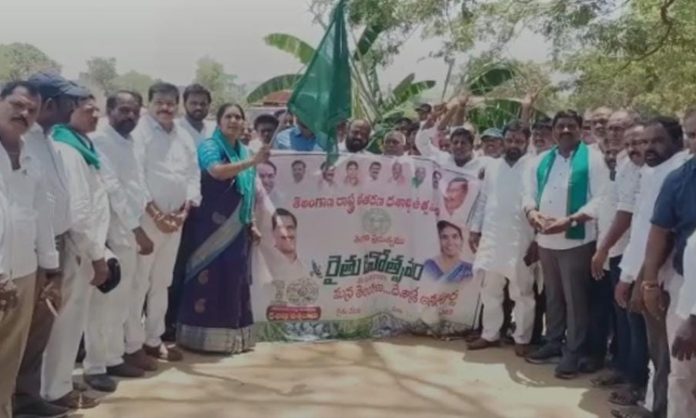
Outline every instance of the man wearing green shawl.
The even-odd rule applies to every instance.
[[[596,227],[588,213],[595,213],[594,209],[601,200],[609,173],[601,153],[585,145],[581,140],[582,119],[575,111],[561,111],[553,119],[553,133],[558,145],[538,157],[529,176],[524,206],[525,215],[538,234],[539,255],[544,273],[544,284],[547,294],[547,343],[528,357],[528,362],[543,363],[564,353],[556,371],[556,377],[568,379],[577,375],[588,331],[588,296],[591,277],[591,261],[596,245]]]
[[[92,143],[87,134],[94,131],[97,125],[99,110],[92,96],[78,100],[78,106],[71,116],[69,124],[59,124],[53,127],[52,136],[66,172],[68,193],[70,197],[70,213],[71,225],[66,245],[66,259],[64,271],[64,281],[70,283],[63,295],[63,306],[57,317],[45,352],[42,389],[45,398],[62,406],[70,407],[81,403],[76,401],[82,395],[74,392],[70,383],[73,370],[73,363],[78,351],[81,337],[85,332],[85,347],[87,355],[83,364],[85,372],[85,381],[94,388],[101,391],[114,391],[117,384],[103,373],[93,372],[105,351],[98,333],[90,332],[90,325],[102,312],[100,304],[91,301],[99,286],[105,282],[108,276],[108,268],[105,260],[106,237],[110,216],[109,202],[100,172],[101,163]]]

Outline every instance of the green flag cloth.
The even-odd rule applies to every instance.
[[[567,215],[572,215],[581,209],[587,202],[589,186],[589,151],[587,146],[581,141],[571,157],[571,173],[569,182],[567,202]],[[557,145],[543,158],[538,167],[536,174],[537,184],[538,186],[536,199],[537,207],[539,206],[542,194],[548,181],[551,170],[556,158],[557,150]],[[581,224],[570,228],[566,232],[566,238],[570,239],[581,240],[585,239],[585,224]]]
[[[87,138],[83,138],[82,136],[66,125],[58,124],[53,129],[51,135],[55,141],[62,142],[72,147],[78,151],[84,159],[87,164],[99,169],[100,165],[98,154],[96,152],[93,144]]]
[[[348,39],[344,15],[345,9],[345,0],[340,0],[333,12],[331,21],[324,36],[316,50],[310,63],[303,75],[296,85],[288,104],[289,110],[315,134],[319,146],[326,150],[329,160],[334,160],[338,152],[337,125],[351,117],[351,73],[349,59]]]

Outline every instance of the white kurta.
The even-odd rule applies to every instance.
[[[146,193],[141,176],[142,171],[136,159],[133,136],[124,137],[107,124],[91,136],[101,158],[101,170],[109,197],[111,209],[111,219],[107,240],[109,247],[120,261],[121,281],[118,287],[106,295],[95,293],[93,301],[105,306],[104,315],[92,319],[95,323],[101,323],[102,340],[106,348],[105,361],[99,361],[90,368],[84,371],[88,374],[97,374],[103,372],[104,362],[107,367],[117,366],[123,362],[122,358],[125,352],[125,325],[131,310],[131,304],[135,297],[134,284],[138,250],[133,232],[140,224],[146,205]]]
[[[124,138],[108,124],[91,136],[102,160],[102,175],[109,197],[111,208],[111,221],[108,236],[109,243],[117,245],[128,245],[132,239],[132,230],[140,225],[140,219],[144,214],[147,201],[147,193],[141,176],[142,170],[136,157],[134,140],[132,136]]]
[[[620,265],[621,271],[621,281],[629,283],[633,282],[637,277],[643,264],[648,238],[654,207],[662,185],[667,175],[687,161],[690,155],[679,152],[663,163],[655,167],[644,166],[641,170],[640,185],[637,202],[631,225],[629,242],[624,252],[624,256]],[[665,263],[661,277],[668,273],[671,263]]]
[[[531,158],[525,156],[511,166],[503,159],[495,160],[488,165],[483,186],[475,204],[471,225],[471,230],[482,234],[473,269],[484,272],[481,296],[484,306],[482,322],[483,326],[482,338],[488,341],[496,341],[500,338],[499,331],[504,320],[504,315],[502,307],[504,300],[504,289],[509,278],[509,295],[515,303],[513,314],[517,324],[513,337],[517,344],[528,344],[531,339],[534,321],[535,300],[533,291],[534,279],[531,268],[524,263],[524,257],[534,238],[533,230],[520,210],[523,199],[523,184]]]
[[[518,267],[534,239],[534,232],[520,209],[523,199],[523,182],[531,159],[525,156],[520,159],[515,165],[511,166],[503,159],[495,160],[488,165],[482,189],[475,204],[471,225],[471,230],[482,234],[473,269],[479,269],[496,272],[511,279],[515,278]]]
[[[55,247],[54,233],[50,215],[51,210],[48,202],[41,168],[38,161],[26,152],[26,148],[22,147],[20,158],[20,168],[11,171],[6,179],[8,188],[9,228],[10,260],[9,264],[12,278],[25,277],[35,272],[39,266],[48,270],[59,268],[59,257]],[[9,159],[4,149],[0,149],[1,157]]]
[[[635,190],[635,184],[640,178],[633,176],[632,168],[636,166],[627,158],[620,162],[617,175],[615,181],[608,177],[605,180],[605,193],[597,206],[586,209],[584,213],[596,219],[597,229],[597,239],[598,245],[602,243],[609,231],[612,225],[619,206],[620,193],[619,191],[623,189]],[[604,270],[609,270],[609,260],[622,255],[628,243],[630,231],[627,231],[609,251],[607,259],[604,266]],[[632,212],[632,206],[628,203],[624,202],[621,207],[626,211]],[[628,196],[628,193],[622,192],[623,197]]]
[[[684,283],[681,291],[676,310],[677,315],[685,319],[692,315],[696,316],[696,232],[688,240],[684,253]]]
[[[142,176],[147,195],[147,202],[154,202],[163,213],[178,212],[188,200],[197,206],[200,202],[200,172],[197,162],[197,156],[191,136],[177,124],[168,133],[152,116],[146,115],[141,119],[138,127],[133,135],[136,143],[136,154],[143,172]],[[151,217],[145,214],[141,221],[142,227],[154,244],[153,254],[137,256],[134,292],[129,317],[126,323],[126,352],[131,354],[142,348],[143,344],[153,347],[159,346],[165,329],[164,322],[168,304],[168,288],[171,284],[174,267],[181,237],[181,229],[171,233],[164,233],[160,231]],[[145,304],[147,308],[144,324],[141,315]]]
[[[135,140],[136,152],[140,166],[143,171],[143,177],[146,188],[148,202],[153,201],[162,212],[166,213],[177,212],[188,200],[198,204],[200,200],[200,172],[197,162],[197,155],[191,136],[176,124],[170,132],[165,131],[160,124],[147,114],[141,120],[133,135]]]
[[[35,123],[23,137],[27,152],[39,160],[44,176],[48,200],[51,207],[51,218],[55,235],[61,235],[69,230],[72,222],[70,215],[71,210],[70,205],[71,197],[69,197],[66,168],[56,150],[56,143],[45,135],[41,126]]]
[[[211,138],[216,128],[216,123],[212,121],[208,120],[203,120],[203,127],[202,131],[199,131],[194,128],[185,117],[177,119],[177,122],[182,128],[186,130],[193,139],[195,144],[196,148],[205,140]]]
[[[0,284],[11,279],[10,266],[11,251],[10,234],[9,188],[7,184],[7,180],[12,172],[11,163],[6,153],[2,152],[0,155]]]
[[[442,151],[433,144],[433,139],[436,134],[436,128],[422,129],[417,133],[415,142],[418,149],[421,153],[423,157],[433,160],[443,168],[455,171],[460,173],[467,174],[475,178],[479,177],[493,159],[485,156],[475,156],[463,166],[458,166],[455,162],[453,155],[447,152]]]
[[[538,209],[543,215],[559,219],[570,215],[567,211],[572,158],[567,159],[558,154],[548,176],[548,180],[540,198]],[[601,153],[589,147],[588,151],[589,165],[589,175],[588,192],[586,204],[578,211],[584,213],[595,213],[605,191],[606,180],[610,175]],[[585,239],[579,240],[566,238],[565,233],[550,235],[538,234],[537,239],[538,245],[542,248],[554,250],[565,250],[582,246],[596,240],[597,234],[595,221],[585,222]],[[549,152],[559,152],[557,151],[549,151],[537,157],[529,170],[525,196],[524,208],[537,207],[536,198],[539,185],[536,174],[539,166]]]
[[[42,387],[42,396],[48,400],[57,400],[73,390],[72,383],[72,375],[74,360],[77,354],[81,337],[84,331],[87,356],[84,363],[85,369],[92,369],[99,362],[104,369],[105,348],[100,338],[95,337],[94,329],[99,330],[101,324],[90,321],[88,326],[88,318],[102,316],[102,306],[96,306],[91,300],[96,288],[90,284],[94,274],[91,262],[105,258],[106,240],[110,217],[110,211],[107,193],[98,169],[87,164],[79,152],[67,144],[56,142],[55,148],[66,169],[72,223],[66,243],[66,259],[62,289],[62,307],[54,323],[44,356]]]

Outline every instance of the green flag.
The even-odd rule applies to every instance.
[[[316,135],[318,145],[326,151],[330,159],[338,153],[337,133],[337,125],[341,122],[347,120],[351,114],[351,76],[347,33],[344,15],[345,5],[345,0],[340,0],[333,12],[331,22],[306,71],[295,87],[292,95],[288,103],[289,110]]]

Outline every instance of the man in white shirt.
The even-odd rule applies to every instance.
[[[474,153],[474,134],[469,130],[463,127],[458,128],[453,131],[450,136],[450,148],[451,152],[444,152],[433,145],[433,139],[437,133],[432,115],[423,125],[416,137],[416,145],[422,156],[433,160],[445,168],[461,173],[465,173],[477,178],[483,178],[486,165],[491,159],[484,156],[475,157]]]
[[[598,149],[607,137],[607,126],[609,119],[613,112],[609,107],[601,106],[590,112],[590,136],[585,138],[587,145],[590,145],[594,148]]]
[[[212,97],[209,90],[199,84],[193,84],[185,88],[183,96],[185,115],[177,120],[178,124],[189,133],[194,140],[196,148],[203,141],[212,137],[216,126],[214,122],[206,119],[209,114]]]
[[[642,292],[646,313],[646,321],[660,321],[666,324],[667,340],[670,345],[674,343],[678,328],[693,308],[693,302],[680,297],[685,293],[689,293],[690,284],[684,284],[685,249],[689,238],[696,229],[696,160],[696,156],[688,154],[689,158],[680,166],[667,175],[662,184],[651,216],[642,274]],[[687,355],[680,358],[672,358],[668,382],[667,417],[672,418],[691,416],[696,409],[696,398],[693,394],[693,389],[696,384],[696,360]],[[656,118],[655,134],[646,151],[646,158],[648,162],[664,148],[683,148],[683,132],[678,120],[670,118]]]
[[[383,155],[388,156],[392,156],[399,157],[404,155],[406,146],[406,138],[404,134],[398,131],[389,131],[385,136],[383,140]]]
[[[35,307],[26,347],[17,379],[15,392],[14,413],[18,415],[45,416],[54,416],[67,413],[68,409],[50,404],[41,398],[42,374],[45,350],[54,324],[54,310],[61,310],[61,293],[63,286],[63,276],[62,272],[66,258],[65,244],[72,221],[70,215],[70,199],[67,176],[63,162],[56,150],[56,145],[52,139],[51,132],[54,126],[63,123],[67,124],[79,98],[86,97],[89,93],[84,89],[53,73],[38,73],[30,78],[29,82],[37,86],[42,98],[41,108],[36,122],[23,137],[27,153],[37,159],[40,163],[51,209],[51,219],[61,266],[58,270],[45,272],[40,269],[37,273]],[[90,398],[85,397],[84,404],[89,404]]]
[[[141,171],[135,153],[135,144],[131,133],[136,127],[143,98],[138,93],[127,91],[119,91],[107,98],[106,105],[108,123],[91,136],[102,162],[102,175],[109,198],[111,211],[111,218],[107,238],[107,244],[119,261],[121,276],[119,287],[105,295],[97,294],[94,300],[107,307],[102,326],[106,349],[105,363],[107,372],[110,376],[125,377],[142,377],[145,370],[152,371],[157,369],[156,361],[148,356],[141,350],[126,363],[123,358],[125,353],[125,326],[130,310],[130,302],[134,297],[136,260],[138,253],[146,255],[152,252],[153,244],[141,226],[141,219],[144,213],[146,203],[146,194],[141,176]]]
[[[71,198],[70,215],[72,222],[66,244],[66,260],[62,290],[63,306],[56,318],[44,355],[42,393],[44,398],[55,405],[71,408],[88,408],[96,406],[96,400],[89,400],[73,388],[72,376],[74,359],[77,355],[83,331],[85,334],[85,381],[97,390],[114,391],[117,384],[104,375],[93,375],[89,373],[101,359],[104,351],[101,341],[90,328],[96,316],[101,315],[101,306],[95,306],[91,300],[98,287],[105,283],[108,278],[108,268],[106,262],[106,236],[109,220],[108,198],[99,171],[100,166],[98,156],[85,132],[96,130],[99,110],[93,97],[89,96],[79,100],[78,106],[71,116],[70,125],[56,125],[51,133],[56,147],[66,169],[68,192]]]
[[[41,104],[41,98],[37,87],[27,82],[12,82],[4,86],[0,94],[0,172],[0,188],[3,226],[2,251],[3,262],[0,266],[0,333],[2,339],[0,353],[0,417],[11,417],[14,386],[29,333],[34,303],[37,267],[53,272],[59,268],[59,257],[56,249],[50,215],[50,207],[43,182],[40,162],[28,154],[21,137],[35,121]]]
[[[618,266],[629,236],[625,235],[610,247],[607,253],[610,259],[605,261],[599,272],[593,270],[594,279],[590,283],[590,324],[587,342],[587,349],[586,356],[581,365],[581,371],[585,373],[593,373],[603,368],[606,356],[612,319],[614,278],[610,276],[610,263],[614,269],[616,281],[618,281]],[[597,221],[598,235],[597,243],[601,244],[609,230],[617,209],[618,199],[617,185],[615,181],[618,165],[623,165],[627,156],[624,150],[625,146],[624,135],[625,130],[631,126],[635,118],[632,114],[625,111],[616,111],[609,116],[608,121],[604,126],[604,137],[599,145],[602,149],[606,165],[609,170],[608,176],[604,179],[606,192],[598,205],[584,213]],[[622,186],[629,186],[626,182],[622,180]],[[622,326],[627,327],[626,321],[622,321]],[[636,183],[637,177],[633,178]],[[626,174],[624,169],[622,175]]]
[[[630,389],[612,393],[611,398],[638,398],[644,391],[648,376],[648,363],[647,342],[643,315],[624,310],[630,291],[630,285],[620,282],[621,271],[619,266],[630,237],[630,228],[640,185],[640,170],[643,158],[639,143],[644,126],[637,123],[635,115],[625,111],[617,111],[609,118],[607,138],[604,144],[605,159],[609,156],[616,159],[615,178],[610,181],[608,190],[596,216],[598,224],[598,246],[592,261],[592,274],[598,284],[609,285],[605,282],[608,278],[612,288],[612,299],[614,303],[616,328],[614,334],[617,350],[614,361],[616,368],[605,375],[593,380],[594,384],[601,387],[612,387],[618,383],[629,382]],[[608,320],[597,315],[596,329],[604,335],[608,330]],[[626,297],[621,306],[616,302],[618,293]],[[603,342],[606,349],[606,336],[597,340]]]
[[[518,122],[512,122],[504,130],[503,157],[491,162],[480,193],[474,207],[469,239],[472,249],[476,254],[474,270],[483,272],[484,277],[482,293],[483,311],[483,330],[480,338],[466,345],[471,351],[500,345],[500,330],[504,321],[503,306],[506,277],[509,281],[509,294],[515,304],[513,313],[516,319],[516,328],[514,334],[516,355],[523,357],[528,354],[534,320],[535,303],[533,290],[534,278],[530,269],[529,250],[534,240],[534,232],[519,209],[523,200],[523,185],[530,157],[526,155],[530,133],[528,129]]]
[[[197,162],[197,156],[191,136],[175,124],[174,118],[179,102],[179,93],[177,87],[168,83],[157,83],[150,87],[148,94],[148,114],[142,117],[133,135],[146,193],[146,213],[141,221],[142,227],[154,244],[153,254],[138,256],[136,271],[136,288],[126,328],[126,351],[129,357],[141,350],[152,357],[173,361],[182,360],[182,354],[174,348],[167,348],[162,343],[161,337],[165,330],[165,318],[168,302],[168,288],[172,281],[173,271],[181,236],[181,230],[191,207],[200,203],[200,173]],[[147,307],[144,324],[141,314],[145,303]]]
[[[696,233],[693,232],[687,243],[684,253],[684,284],[678,301],[677,314],[680,318],[680,322],[672,342],[671,349],[672,353],[676,360],[681,362],[696,359]],[[675,384],[683,385],[686,393],[690,390],[692,395],[696,398],[696,376],[692,368],[690,371],[691,375],[691,379],[684,379],[681,381],[675,381]]]
[[[588,308],[588,294],[591,277],[590,262],[595,249],[596,231],[594,223],[586,212],[601,201],[609,173],[601,154],[582,143],[580,136],[583,119],[574,111],[563,111],[555,115],[553,122],[554,135],[559,147],[539,156],[532,168],[525,198],[524,211],[531,224],[540,234],[537,238],[540,259],[542,264],[547,301],[547,343],[526,359],[532,363],[542,363],[563,353],[562,359],[556,370],[556,377],[568,379],[576,376],[587,337],[589,317]]]
[[[638,142],[644,145],[645,166],[641,169],[639,191],[636,198],[636,203],[631,222],[629,241],[620,264],[621,274],[620,281],[615,292],[615,297],[619,305],[634,312],[643,312],[640,274],[645,257],[651,218],[660,189],[669,173],[684,164],[688,156],[682,152],[681,139],[673,141],[662,124],[668,125],[674,122],[662,120],[646,122],[643,130],[638,135]],[[655,371],[652,377],[653,399],[652,410],[653,416],[663,417],[667,416],[667,392],[670,358],[665,319],[652,318],[648,313],[643,313],[645,321],[649,352]],[[661,274],[662,281],[671,273],[668,267]],[[633,294],[629,304],[629,289]]]
[[[532,143],[533,147],[529,151],[535,155],[539,155],[545,151],[549,150],[554,146],[555,142],[553,138],[552,126],[551,125],[552,121],[547,116],[537,121],[532,125]]]

